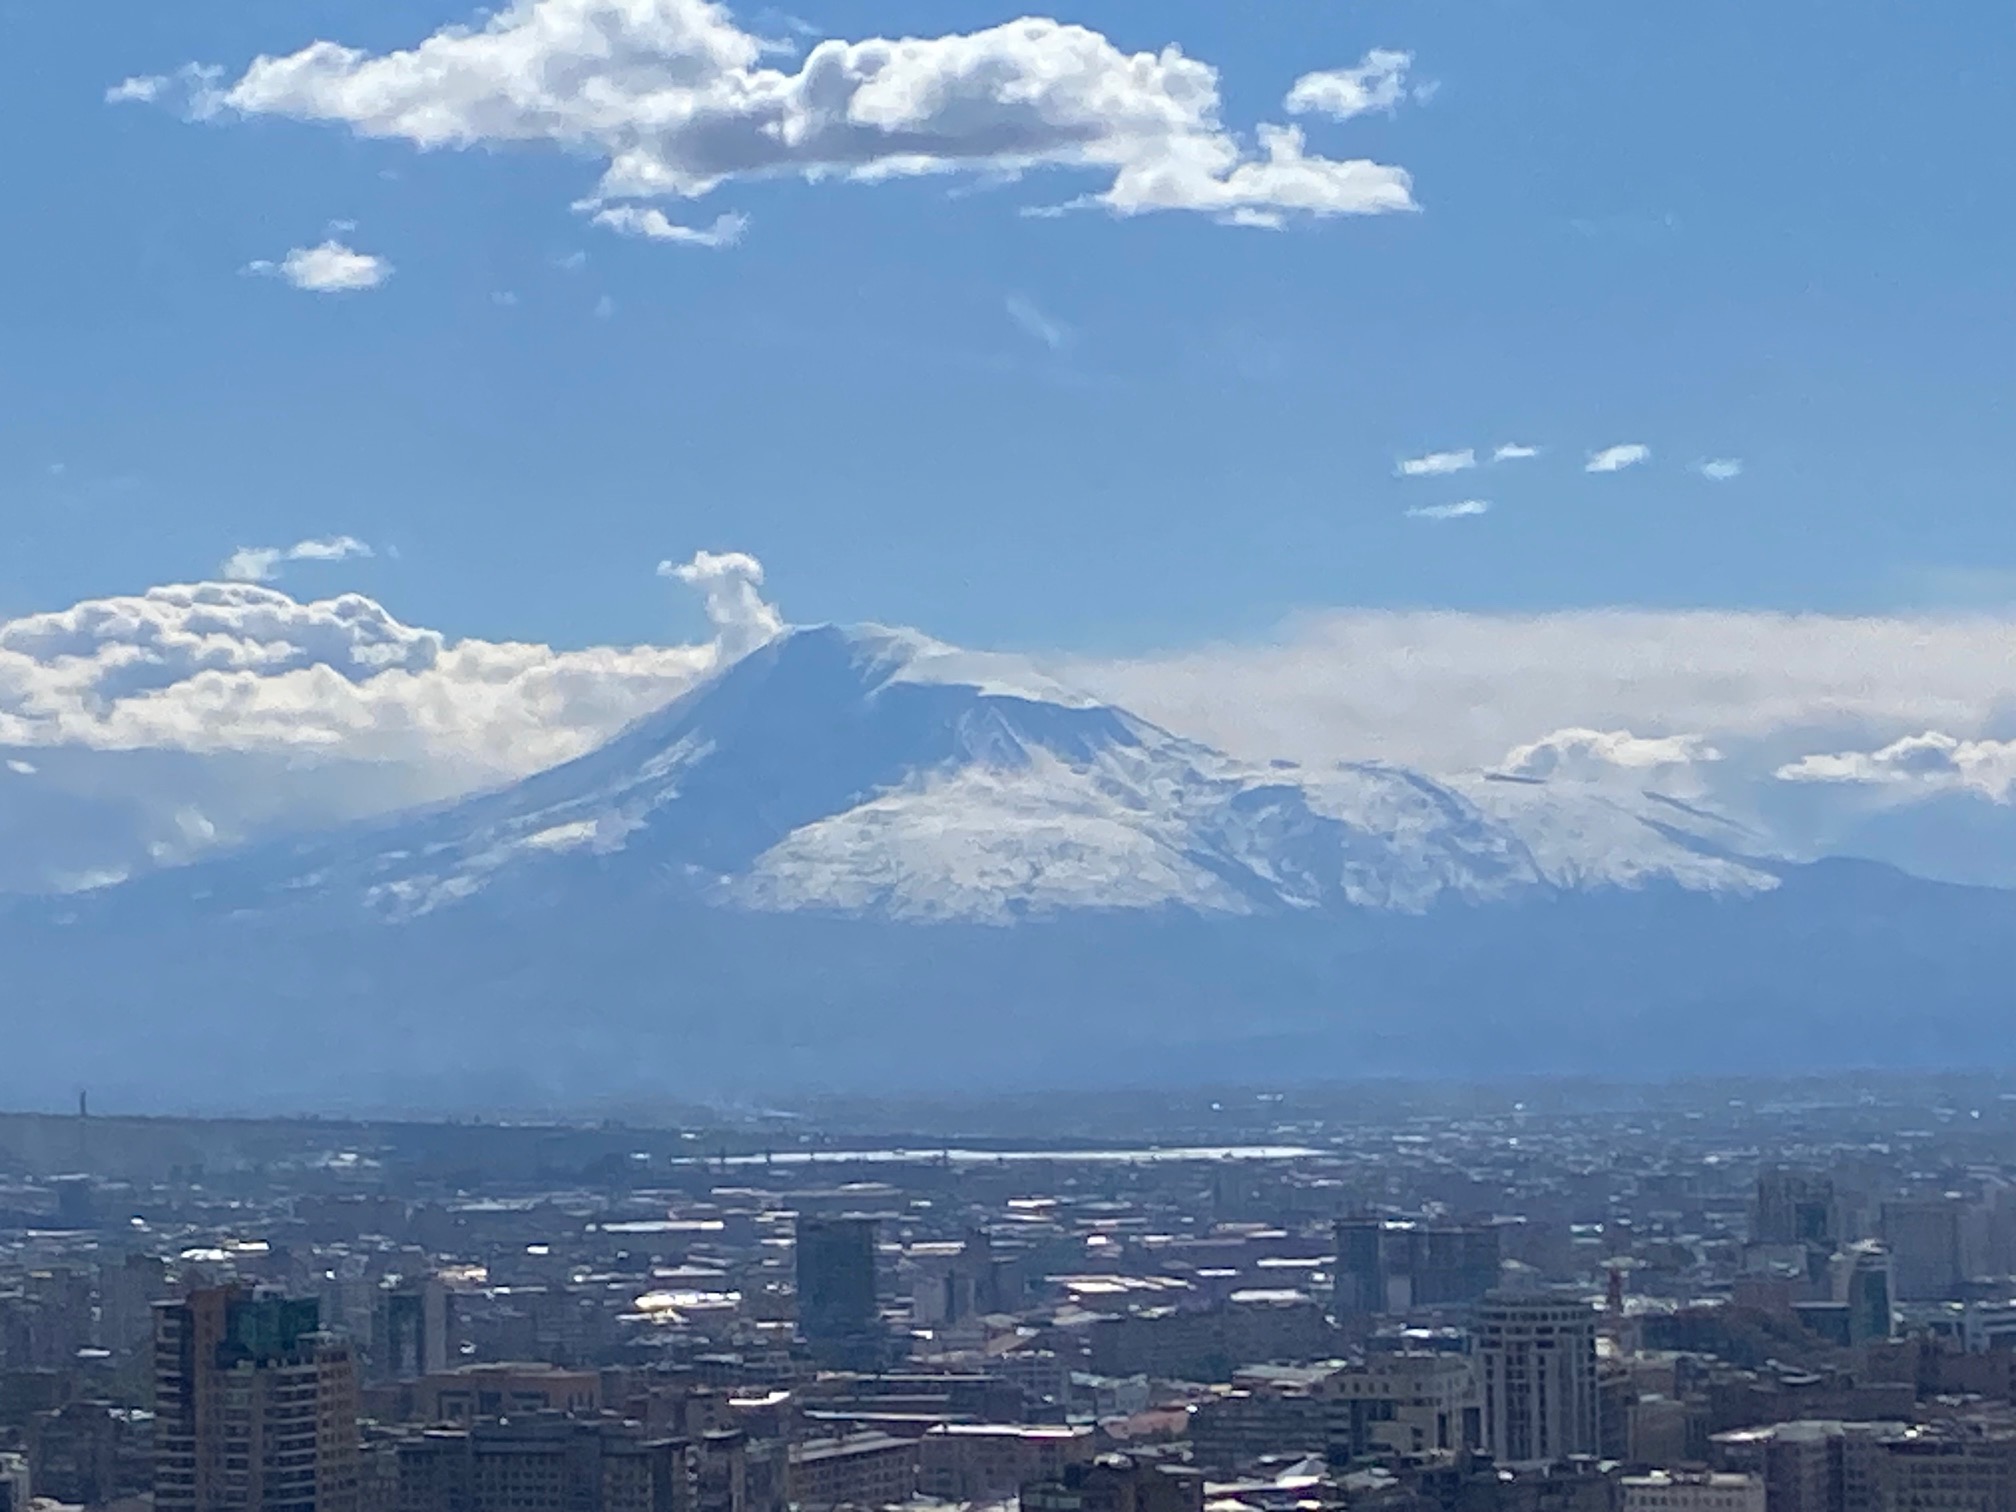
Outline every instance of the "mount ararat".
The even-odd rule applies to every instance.
[[[1487,774],[1442,782],[1392,765],[1342,763],[1320,769],[1241,762],[1037,676],[1012,659],[960,652],[907,631],[813,627],[772,639],[585,756],[476,797],[56,898],[17,898],[0,911],[7,1039],[0,1098],[36,1106],[88,1083],[102,1102],[162,1108],[524,1107],[813,1088],[918,1089],[922,1063],[961,1088],[1501,1072],[1785,1070],[1969,1060],[1999,1038],[2016,966],[2016,894],[1927,882],[1868,862],[1790,863],[1729,818],[1656,792]]]

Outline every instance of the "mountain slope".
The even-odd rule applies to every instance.
[[[1527,804],[1557,817],[1551,825],[1507,823],[1471,796],[1398,768],[1345,764],[1321,772],[1246,765],[1033,677],[1003,659],[967,656],[905,632],[816,627],[782,636],[588,755],[497,792],[337,837],[208,865],[155,889],[253,910],[358,909],[380,920],[404,920],[480,898],[486,907],[558,907],[592,875],[621,875],[630,888],[670,900],[766,911],[820,910],[910,920],[1010,920],[1060,911],[1172,907],[1210,915],[1364,907],[1418,911],[1443,898],[1490,902],[1541,888],[1668,879],[1708,890],[1752,891],[1775,885],[1775,875],[1676,828],[1605,808],[1599,829],[1575,818],[1577,799],[1542,793]]]

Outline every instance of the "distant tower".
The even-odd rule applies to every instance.
[[[1503,1465],[1537,1465],[1600,1452],[1596,1310],[1580,1300],[1499,1292],[1487,1297],[1478,1309],[1475,1328],[1475,1350],[1484,1391],[1485,1448]]]
[[[448,1369],[453,1325],[452,1299],[439,1279],[428,1279],[381,1287],[373,1302],[372,1333],[368,1363],[374,1381],[408,1381]]]
[[[820,1362],[849,1367],[873,1363],[880,1353],[881,1337],[876,1282],[877,1222],[867,1217],[818,1218],[801,1215],[796,1224],[795,1268],[799,1332]]]
[[[1846,1263],[1841,1275],[1839,1300],[1847,1304],[1850,1344],[1890,1338],[1893,1321],[1890,1258],[1881,1243],[1866,1241],[1851,1247],[1842,1258]]]

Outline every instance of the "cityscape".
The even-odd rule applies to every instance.
[[[0,0],[0,1512],[2016,1512],[2016,509],[2016,17],[2008,0],[1156,0]]]
[[[0,1119],[0,1506],[428,1512],[784,1512],[788,1508],[1089,1512],[1990,1512],[2016,1493],[2016,1082],[1986,1076],[1915,1079],[1422,1090],[1372,1086],[1131,1099],[811,1106],[668,1125],[154,1120],[78,1113]]]

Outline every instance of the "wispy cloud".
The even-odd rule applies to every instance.
[[[722,214],[706,227],[693,227],[673,222],[661,209],[625,205],[601,208],[592,216],[592,223],[624,234],[661,242],[713,248],[731,247],[740,242],[749,224],[748,216],[734,213]]]
[[[305,539],[285,547],[261,546],[237,548],[220,566],[220,574],[230,582],[267,582],[275,579],[284,564],[303,562],[335,562],[353,558],[368,558],[375,554],[367,543],[350,536]]]
[[[1615,473],[1640,464],[1648,460],[1652,454],[1649,446],[1639,443],[1627,443],[1611,446],[1591,453],[1585,465],[1585,471],[1591,473]]]
[[[1432,521],[1446,521],[1480,516],[1490,511],[1491,505],[1487,500],[1471,499],[1451,503],[1414,507],[1405,511],[1406,517]]]
[[[1539,456],[1541,448],[1537,446],[1518,443],[1506,443],[1500,445],[1493,451],[1491,460],[1495,463],[1531,459]]]
[[[1417,457],[1399,460],[1396,467],[1397,474],[1407,477],[1447,475],[1473,468],[1477,465],[1474,449],[1466,449],[1436,452]]]
[[[1741,475],[1744,469],[1742,460],[1734,458],[1708,459],[1696,464],[1695,470],[1706,479],[1717,482],[1729,481]]]
[[[1055,352],[1060,352],[1074,343],[1076,332],[1071,326],[1049,314],[1027,297],[1015,294],[1006,300],[1005,309],[1010,319],[1026,334]]]
[[[1410,53],[1386,49],[1371,49],[1355,67],[1307,73],[1296,80],[1283,104],[1290,114],[1321,114],[1340,121],[1373,112],[1392,112],[1408,97],[1407,76],[1413,60]]]
[[[293,249],[281,261],[256,260],[243,270],[251,275],[280,278],[299,290],[318,293],[338,293],[364,291],[382,286],[394,273],[393,265],[382,257],[358,252],[333,238],[316,247]]]

